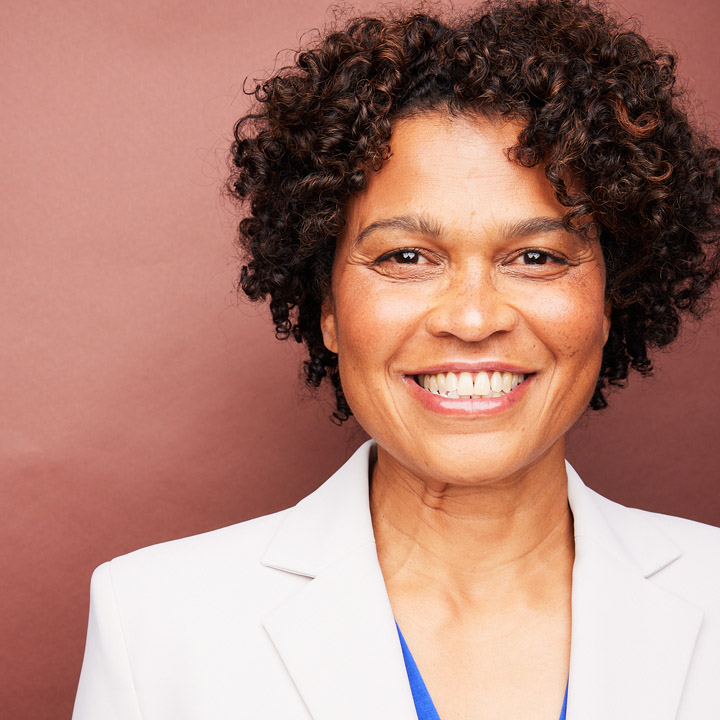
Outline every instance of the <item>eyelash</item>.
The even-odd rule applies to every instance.
[[[547,250],[540,248],[528,248],[513,257],[513,260],[534,254],[541,256],[544,260],[541,262],[533,262],[523,263],[526,265],[546,265],[548,260],[560,264],[564,265],[568,264],[566,260],[560,256]],[[411,247],[404,247],[388,252],[378,258],[375,262],[378,264],[399,258],[406,254],[413,254],[420,258],[425,258],[424,252],[420,249]],[[398,265],[416,265],[416,262],[397,262]]]
[[[408,254],[413,253],[419,258],[425,257],[423,251],[419,249],[410,247],[404,247],[386,253],[379,257],[375,262],[378,264],[400,257],[404,254]],[[398,265],[414,265],[417,263],[411,262],[397,262]]]
[[[545,265],[549,259],[552,262],[564,265],[568,264],[566,259],[556,254],[541,248],[529,248],[516,255],[514,259],[522,258],[523,256],[527,256],[534,254],[541,256],[545,258],[542,262],[532,263],[524,263],[527,265]]]

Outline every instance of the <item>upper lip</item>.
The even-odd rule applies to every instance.
[[[488,361],[470,362],[453,362],[439,363],[417,369],[406,373],[408,375],[433,375],[441,373],[453,372],[457,374],[464,372],[475,373],[486,371],[493,371],[506,372],[529,375],[533,372],[526,367],[513,363],[502,361],[486,360]]]

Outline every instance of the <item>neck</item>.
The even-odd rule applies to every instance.
[[[435,592],[452,597],[454,605],[464,598],[468,603],[507,602],[508,594],[543,593],[543,586],[563,579],[569,585],[574,554],[572,519],[567,500],[567,480],[564,463],[564,448],[561,442],[536,463],[511,477],[469,485],[438,482],[417,477],[400,466],[380,447],[372,473],[371,510],[380,564],[389,590]]]

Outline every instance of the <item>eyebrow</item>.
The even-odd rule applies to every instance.
[[[405,215],[376,221],[369,224],[360,231],[353,241],[352,247],[357,247],[370,235],[379,230],[398,230],[413,234],[434,237],[438,237],[444,234],[442,226],[426,216],[418,214],[419,215]]]
[[[440,237],[444,234],[444,229],[438,222],[422,214],[412,214],[393,217],[373,222],[363,228],[353,240],[352,247],[357,247],[370,235],[380,230],[398,230],[412,234],[435,238]],[[500,226],[499,235],[501,239],[519,238],[560,231],[573,233],[565,225],[561,217],[537,216],[504,223]]]

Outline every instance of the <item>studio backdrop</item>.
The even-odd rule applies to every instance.
[[[99,563],[142,546],[220,527],[288,506],[320,484],[365,437],[355,425],[333,426],[329,393],[314,400],[299,382],[300,349],[274,339],[266,308],[253,308],[233,293],[238,264],[233,245],[237,216],[222,195],[232,124],[249,107],[244,89],[289,58],[288,51],[332,19],[324,0],[238,0],[174,1],[6,0],[0,10],[1,41],[0,286],[0,483],[3,515],[0,534],[0,716],[17,720],[54,720],[70,716],[84,646],[90,574]],[[629,388],[610,396],[610,409],[583,420],[570,438],[568,455],[588,484],[624,503],[719,524],[720,406],[716,382],[720,375],[718,313],[658,360],[655,379],[631,378]],[[716,137],[720,121],[720,47],[717,42],[720,8],[713,0],[622,0],[619,11],[637,16],[651,35],[670,43],[680,56],[680,72],[694,89],[692,112]],[[364,0],[355,7],[364,12],[375,5]]]

